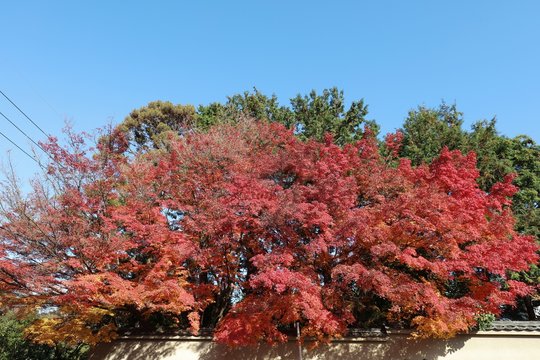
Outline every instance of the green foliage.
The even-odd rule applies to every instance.
[[[60,344],[53,347],[41,344],[35,344],[24,338],[24,329],[31,323],[31,319],[20,320],[12,313],[8,313],[0,316],[0,360],[65,360],[79,360],[87,358],[88,347],[82,344],[76,347],[68,347]]]
[[[306,139],[314,138],[321,141],[326,133],[333,134],[335,143],[342,145],[359,139],[363,136],[364,125],[369,126],[374,133],[378,133],[378,125],[373,121],[367,121],[365,118],[368,113],[367,105],[364,104],[363,100],[353,101],[350,107],[346,111],[343,91],[333,88],[323,90],[322,94],[318,95],[315,91],[311,91],[309,95],[304,96],[298,95],[290,101],[293,109],[296,128],[301,138]]]
[[[478,181],[481,188],[487,191],[498,181],[506,175],[515,171],[510,150],[511,140],[499,135],[496,129],[496,122],[493,118],[491,121],[479,121],[474,124],[470,133],[463,133],[464,139],[464,146],[460,149],[463,151],[474,151],[477,155],[477,166],[480,171],[481,175]]]
[[[257,120],[281,123],[290,129],[294,129],[299,138],[322,140],[327,132],[334,136],[334,142],[341,145],[360,139],[366,125],[375,135],[380,127],[373,121],[365,118],[368,112],[367,107],[362,100],[352,102],[347,109],[343,92],[335,88],[326,89],[320,94],[314,91],[305,96],[299,95],[290,100],[290,107],[280,105],[276,96],[266,96],[256,89],[228,97],[225,103],[214,102],[208,105],[201,105],[196,109],[190,105],[175,105],[169,102],[155,101],[132,112],[117,128],[128,135],[128,139],[135,145],[135,150],[143,150],[163,148],[169,136],[181,135],[190,130],[194,129],[205,131],[218,124],[236,122],[243,118],[252,118]]]
[[[176,105],[166,101],[154,101],[143,107],[132,111],[120,125],[119,129],[127,134],[130,141],[135,142],[136,149],[161,148],[169,135],[173,135],[181,134],[192,129],[196,122],[197,116],[195,108],[191,105]]]
[[[513,280],[517,280],[522,281],[528,284],[540,284],[540,268],[538,265],[532,264],[530,267],[529,271],[515,272],[511,273],[511,279]]]
[[[408,158],[412,161],[413,165],[418,165],[422,163],[428,163],[440,154],[441,149],[446,146],[451,150],[463,150],[466,140],[466,134],[461,127],[463,122],[462,117],[462,113],[458,111],[455,105],[449,106],[444,103],[435,109],[427,108],[422,106],[415,110],[410,111],[404,123],[402,132],[404,136],[400,155]]]
[[[540,146],[527,136],[519,136],[511,140],[510,146],[511,154],[510,159],[518,176],[515,181],[520,190],[514,197],[514,204],[513,209],[516,215],[517,221],[517,229],[521,232],[535,236],[537,240],[540,239]]]
[[[218,102],[212,103],[206,106],[202,105],[198,106],[198,116],[197,127],[201,129],[206,130],[210,127],[219,123],[235,121],[242,117],[246,117],[274,122],[278,122],[290,127],[294,124],[294,115],[290,109],[284,106],[280,106],[277,97],[273,94],[270,98],[256,89],[251,93],[247,91],[242,94],[238,94],[227,97],[227,101],[223,104]]]
[[[478,330],[483,331],[488,330],[491,326],[491,325],[496,319],[495,315],[494,315],[490,313],[485,313],[478,315],[476,319],[477,321],[477,326]]]
[[[291,107],[280,106],[275,95],[269,97],[254,89],[254,93],[246,92],[229,97],[225,104],[215,103],[205,106],[199,106],[198,111],[200,116],[198,124],[200,128],[206,129],[211,126],[224,121],[234,121],[242,116],[284,124],[288,128],[293,128],[300,138],[322,140],[326,133],[332,134],[336,143],[342,145],[360,139],[363,133],[363,127],[368,126],[374,134],[379,131],[376,123],[365,119],[368,112],[367,107],[362,100],[352,102],[347,110],[343,92],[334,87],[324,90],[320,95],[314,90],[304,96],[298,95],[290,100]]]

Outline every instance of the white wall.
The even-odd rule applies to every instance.
[[[408,333],[395,333],[383,338],[372,337],[368,338],[350,338],[311,350],[304,348],[310,344],[305,344],[303,351],[303,360],[341,359],[346,360],[373,360],[378,359],[415,360],[434,360],[438,359],[459,360],[480,360],[484,359],[495,360],[540,360],[540,332],[480,332],[473,335],[463,335],[447,341],[439,340],[424,340],[416,341],[408,338]],[[211,342],[209,338],[177,337],[150,337],[123,338],[111,343],[98,346],[92,355],[90,360],[223,360],[227,359],[236,360],[298,359],[298,344],[293,341],[273,347],[266,346],[232,349]]]

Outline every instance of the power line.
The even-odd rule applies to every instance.
[[[2,94],[18,111],[22,114],[37,128],[48,138],[50,136],[38,125],[22,110],[3,92],[0,89],[0,94]]]
[[[31,137],[18,126],[3,113],[0,110],[0,115],[2,116],[12,125],[28,139],[46,154],[50,159],[58,164],[58,163],[42,146],[31,138]]]
[[[19,150],[25,154],[31,159],[35,162],[42,168],[44,167],[32,156],[26,151],[17,144],[2,132],[0,130],[0,135],[2,136],[12,144],[18,148]]]
[[[27,138],[35,145],[39,147],[41,150],[46,151],[37,143],[27,134],[18,126],[12,121],[3,113],[0,110],[0,115],[2,116],[13,126]]]

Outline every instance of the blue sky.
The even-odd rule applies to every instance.
[[[336,86],[344,90],[347,101],[364,98],[370,109],[370,117],[381,123],[383,134],[400,126],[409,110],[419,105],[436,106],[443,100],[456,104],[465,114],[466,127],[476,120],[498,117],[498,129],[507,136],[527,134],[540,141],[538,108],[540,97],[540,1],[532,1],[244,1],[52,1],[12,1],[3,3],[0,15],[0,87],[48,133],[60,135],[65,119],[69,119],[77,130],[86,130],[121,121],[131,110],[156,99],[195,104],[223,101],[226,96],[256,87],[264,93],[275,94],[285,103],[296,94]],[[34,138],[40,139],[40,134],[1,98],[0,110],[17,122]],[[10,156],[24,178],[38,168],[14,148]],[[0,130],[28,149],[28,141],[0,117]],[[13,147],[0,137],[0,158],[5,161],[7,151]]]

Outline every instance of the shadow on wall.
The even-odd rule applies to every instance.
[[[270,360],[299,359],[297,343],[293,341],[275,346],[261,345],[254,347],[234,348],[234,349],[205,340],[180,341],[176,340],[122,340],[98,346],[89,360],[192,360]],[[404,360],[437,360],[462,348],[469,337],[460,336],[446,341],[442,340],[417,340],[407,339],[407,335],[393,335],[387,338],[373,339],[358,341],[343,341],[335,342],[329,345],[322,345],[315,349],[307,350],[309,343],[304,344],[303,359],[308,360],[341,359],[346,360],[377,360],[381,359]]]
[[[367,341],[363,342],[340,342],[338,346],[321,347],[313,350],[307,353],[307,358],[315,360],[329,359],[358,360],[377,360],[382,359],[405,360],[435,360],[440,359],[461,349],[465,344],[467,337],[461,336],[448,340],[420,340],[408,339],[406,335],[395,335],[378,342]]]
[[[166,359],[172,356],[176,351],[176,343],[171,341],[157,341],[121,340],[108,343],[99,344],[92,352],[89,357],[89,360],[133,360]]]
[[[274,346],[263,344],[256,346],[237,348],[230,348],[224,345],[213,343],[206,344],[199,349],[199,360],[227,360],[231,359],[246,360],[265,360],[274,359],[278,360],[285,359],[298,359],[298,348],[296,343],[292,342],[288,342]]]
[[[303,359],[308,360],[341,359],[346,360],[378,360],[382,359],[405,360],[437,360],[462,348],[468,338],[460,336],[449,340],[416,340],[408,339],[406,335],[396,335],[383,339],[352,342],[345,341],[333,343],[329,345],[323,345],[308,351],[309,343],[304,344]],[[273,347],[266,345],[255,347],[232,349],[214,343],[201,345],[197,350],[200,360],[220,360],[231,359],[246,360],[299,359],[297,342],[290,342]]]

